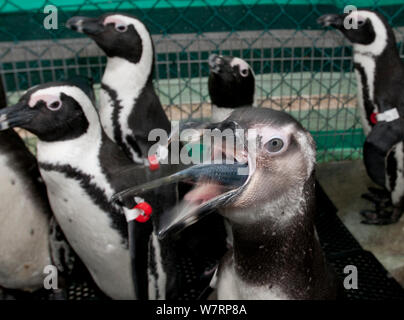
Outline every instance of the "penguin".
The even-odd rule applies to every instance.
[[[162,129],[169,133],[171,125],[156,93],[152,81],[154,62],[154,45],[150,34],[145,25],[138,19],[133,16],[124,14],[107,13],[97,18],[93,18],[74,16],[67,21],[66,26],[71,29],[85,34],[95,41],[107,56],[107,62],[101,83],[99,112],[101,123],[108,137],[118,144],[135,163],[144,163],[148,155],[149,148],[155,143],[148,139],[149,132],[156,128]]]
[[[237,108],[254,104],[255,80],[255,76],[253,71],[249,64],[241,58],[228,56],[223,56],[215,54],[211,54],[208,59],[208,63],[210,70],[208,82],[209,95],[212,103],[212,115],[211,120],[214,122],[220,122],[227,118],[232,111]]]
[[[0,175],[2,183],[0,185],[0,195],[3,200],[0,212],[0,287],[28,291],[32,292],[43,287],[43,272],[45,267],[51,264],[51,258],[49,248],[49,227],[51,212],[47,201],[45,188],[40,182],[38,169],[35,159],[18,134],[13,129],[0,132]],[[1,108],[7,107],[4,89],[1,83],[0,92],[0,98]]]
[[[292,117],[284,112],[261,108],[238,108],[225,121],[207,126],[212,130],[219,130],[225,138],[224,130],[233,130],[233,137],[241,136],[241,148],[227,148],[227,144],[217,143],[212,146],[212,154],[225,154],[225,161],[212,161],[200,164],[176,173],[159,181],[157,185],[182,180],[192,182],[196,185],[184,198],[183,202],[177,207],[161,216],[159,237],[163,237],[173,232],[180,232],[206,215],[209,211],[215,208],[230,221],[233,235],[233,245],[222,260],[216,272],[216,293],[218,299],[336,299],[337,287],[334,276],[326,263],[316,232],[314,223],[315,207],[315,180],[314,176],[315,156],[315,144],[311,135]],[[126,196],[153,188],[156,183],[150,183],[133,187],[123,192]]]
[[[104,293],[114,299],[133,299],[138,297],[135,292],[134,283],[141,283],[143,292],[146,288],[150,298],[164,299],[169,286],[175,279],[167,260],[163,261],[166,247],[160,246],[156,236],[151,236],[149,242],[150,222],[136,224],[133,236],[138,240],[140,253],[147,256],[136,259],[141,264],[143,277],[139,277],[138,282],[132,282],[131,257],[128,246],[128,225],[125,216],[139,216],[141,212],[119,207],[110,201],[110,197],[116,192],[135,183],[144,183],[150,179],[158,177],[162,170],[152,172],[143,166],[134,164],[117,145],[109,139],[102,129],[97,111],[90,97],[79,87],[69,82],[53,82],[33,87],[24,94],[16,105],[8,107],[0,111],[0,130],[16,127],[24,128],[38,137],[37,157],[40,173],[46,185],[48,196],[53,213],[70,244],[88,269],[95,282]],[[162,204],[169,206],[175,199],[175,194],[166,191],[158,195],[151,195],[149,201],[153,206],[153,210],[159,211]],[[132,200],[128,207],[133,207],[136,203]],[[151,247],[153,252],[148,251],[147,246]]]
[[[385,131],[386,123],[395,124],[404,114],[404,95],[401,89],[404,78],[404,65],[399,55],[393,30],[382,14],[369,10],[360,10],[345,14],[327,14],[320,17],[318,21],[323,27],[331,26],[340,31],[353,44],[353,58],[358,90],[358,103],[361,114],[364,131],[367,137],[364,147],[364,159],[366,170],[373,181],[385,190],[370,189],[371,194],[364,194],[365,198],[376,203],[376,210],[365,210],[361,212],[365,219],[363,223],[383,225],[397,222],[404,211],[404,189],[402,165],[404,155],[402,141],[397,140],[397,136],[392,139],[386,138]]]
[[[69,275],[77,265],[76,258],[59,227],[52,215],[46,192],[46,187],[41,179],[36,159],[28,149],[19,135],[13,129],[8,129],[0,133],[0,176],[2,182],[0,186],[0,195],[3,200],[0,213],[0,297],[2,289],[4,297],[15,297],[14,293],[21,291],[34,292],[44,287],[45,268],[50,265],[56,266],[59,273],[59,279],[60,289],[56,290],[50,295],[50,299],[62,299],[66,297],[64,278]],[[7,106],[5,91],[0,80],[0,111]]]

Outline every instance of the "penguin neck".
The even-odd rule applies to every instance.
[[[357,45],[353,45],[354,53],[353,58],[355,63],[360,65],[364,68],[367,78],[374,79],[375,74],[379,73],[387,69],[389,73],[391,70],[398,71],[402,71],[402,64],[400,56],[397,48],[395,44],[388,41],[383,49],[374,52],[365,50],[363,49],[359,50]],[[393,77],[388,77],[382,81],[388,81]]]
[[[131,98],[139,96],[144,87],[150,88],[152,81],[153,51],[149,52],[145,51],[138,63],[133,63],[125,59],[118,57],[109,57],[107,61],[106,68],[101,82],[116,91],[118,95],[123,97],[128,94]]]
[[[38,140],[37,151],[38,162],[52,163],[57,164],[72,164],[79,163],[85,159],[92,158],[98,156],[100,146],[102,142],[103,132],[99,123],[92,123],[90,122],[87,131],[78,137],[73,139],[49,142],[40,140]]]
[[[398,79],[404,79],[404,68],[397,49],[395,43],[388,41],[385,47],[380,53],[376,55],[366,51],[358,51],[354,45],[354,60],[358,85],[358,97],[364,113],[369,129],[371,125],[369,121],[371,113],[376,112],[382,112],[392,107],[398,107],[393,105],[395,103],[397,92],[389,92],[390,88],[395,88],[395,84]]]
[[[233,235],[233,259],[236,273],[243,281],[256,285],[282,285],[283,281],[290,284],[290,280],[281,278],[285,276],[294,279],[299,287],[302,282],[309,282],[309,277],[323,268],[321,256],[321,250],[315,234],[314,221],[314,204],[315,200],[313,183],[306,184],[306,188],[302,188],[301,198],[291,202],[289,198],[283,207],[272,203],[256,207],[250,212],[243,214],[262,216],[252,223],[231,222]]]

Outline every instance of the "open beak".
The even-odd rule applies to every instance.
[[[317,19],[317,23],[324,27],[328,27],[331,26],[338,29],[342,27],[345,16],[346,15],[332,14],[325,14]]]
[[[223,206],[230,202],[233,198],[243,187],[247,183],[248,177],[248,165],[244,163],[222,164],[208,163],[210,164],[203,164],[195,165],[166,177],[130,188],[114,195],[112,200],[122,202],[125,197],[139,195],[150,190],[166,185],[183,181],[194,184],[196,186],[185,195],[181,203],[172,209],[162,214],[158,223],[159,227],[158,234],[159,238],[163,238],[170,232],[178,232],[199,220],[215,209]]]
[[[22,127],[27,124],[32,120],[34,113],[32,109],[24,103],[19,103],[0,110],[0,131],[7,130],[5,129],[16,127]]]
[[[141,196],[141,194],[165,185],[181,182],[189,183],[195,185],[190,192],[186,193],[182,201],[175,207],[163,213],[159,216],[157,221],[159,238],[163,238],[169,233],[178,232],[201,219],[214,210],[225,206],[231,203],[233,199],[245,189],[255,165],[250,166],[250,158],[243,152],[239,153],[231,148],[222,144],[222,139],[220,142],[211,146],[212,154],[218,154],[220,151],[226,157],[224,161],[216,161],[216,156],[210,161],[192,166],[166,177],[162,178],[124,190],[114,195],[112,200],[124,203],[128,197]],[[220,125],[224,125],[228,128],[237,125],[233,122],[223,123]]]
[[[104,31],[104,25],[100,22],[98,18],[93,18],[78,16],[77,16],[70,18],[66,23],[66,27],[67,27],[72,30],[76,31],[80,33],[84,33],[90,36],[92,35],[96,35]]]

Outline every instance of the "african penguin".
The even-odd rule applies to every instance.
[[[223,56],[215,54],[211,54],[208,59],[208,63],[210,68],[210,73],[208,81],[209,94],[212,105],[212,121],[217,122],[223,121],[234,109],[245,106],[253,105],[254,101],[255,83],[255,76],[253,71],[247,62],[242,59],[237,57]]]
[[[127,157],[121,149],[106,136],[100,124],[98,115],[90,98],[83,90],[69,82],[55,82],[36,86],[27,91],[16,105],[0,111],[0,129],[4,130],[10,127],[21,127],[38,136],[37,159],[41,175],[46,185],[52,211],[71,245],[88,269],[96,283],[104,293],[115,299],[135,299],[133,283],[131,279],[131,264],[128,246],[128,229],[124,214],[128,210],[111,203],[110,198],[114,193],[134,183],[143,183],[149,179],[157,177],[157,173],[135,164]],[[149,275],[149,298],[165,298],[166,284],[172,281],[173,275],[164,273],[168,268],[162,260],[163,253],[155,236],[150,239],[153,254],[149,259],[153,260]],[[175,197],[166,191],[160,196],[150,200],[155,211],[160,211],[158,202],[169,205]],[[149,225],[140,223],[137,231],[141,234]],[[145,237],[146,245],[150,238]],[[147,261],[147,257],[142,258]]]
[[[389,25],[385,17],[379,13],[368,10],[359,10],[346,14],[326,14],[319,18],[318,22],[324,26],[331,26],[339,30],[353,44],[353,58],[358,90],[358,103],[362,118],[362,123],[367,139],[364,146],[369,146],[370,141],[380,140],[382,143],[386,136],[381,134],[380,128],[384,123],[393,122],[404,115],[404,95],[402,88],[404,81],[404,65],[400,58],[393,29]],[[389,153],[385,152],[385,157],[381,158],[376,167],[372,158],[377,157],[375,153],[369,153],[370,148],[364,147],[364,159],[367,172],[374,182],[387,189],[387,194],[391,199],[393,206],[392,211],[379,203],[385,202],[382,193],[366,196],[376,202],[376,212],[364,210],[362,214],[365,218],[365,223],[376,224],[386,224],[396,222],[404,210],[404,193],[403,174],[400,163],[404,161],[401,143],[397,145],[393,144],[389,145]],[[372,132],[372,137],[368,136]],[[389,142],[388,138],[385,142]]]
[[[314,224],[315,204],[315,181],[314,176],[315,154],[315,143],[309,132],[302,127],[294,118],[283,112],[261,108],[241,108],[236,110],[223,122],[214,124],[208,128],[215,130],[231,130],[236,138],[238,133],[243,146],[239,149],[227,148],[223,142],[212,145],[213,154],[226,154],[226,160],[234,160],[229,162],[211,162],[191,167],[172,175],[171,179],[193,181],[196,187],[186,195],[180,205],[162,216],[159,236],[163,237],[170,232],[178,232],[187,227],[205,215],[207,211],[216,208],[230,221],[233,235],[233,246],[221,262],[216,275],[217,299],[335,299],[337,288],[333,274],[327,265],[317,237]],[[145,189],[153,183],[137,187]]]
[[[72,272],[78,270],[78,261],[52,214],[46,192],[46,187],[41,178],[36,160],[19,135],[11,129],[0,132],[0,175],[1,179],[0,192],[2,203],[0,211],[0,300],[2,295],[1,288],[4,288],[2,296],[16,298],[20,296],[13,296],[17,291],[10,292],[8,289],[32,292],[43,288],[45,275],[44,268],[49,265],[57,266],[58,274],[58,289],[53,290],[49,297],[51,299],[66,299],[66,277],[70,276]],[[0,80],[0,110],[6,106],[6,97],[3,86]]]
[[[124,14],[107,13],[97,18],[75,17],[68,20],[66,25],[71,29],[87,35],[97,43],[107,56],[106,68],[102,78],[100,96],[100,107],[99,111],[101,123],[108,137],[118,144],[135,163],[144,163],[144,159],[148,157],[149,147],[155,143],[148,140],[148,133],[155,128],[163,129],[169,134],[171,126],[167,117],[155,92],[152,81],[154,62],[154,48],[151,36],[145,25],[135,17]]]
[[[1,179],[0,194],[2,201],[0,212],[0,287],[11,289],[16,289],[32,291],[43,287],[44,268],[52,263],[49,248],[49,225],[51,214],[44,187],[39,180],[39,173],[35,158],[27,148],[18,134],[10,129],[0,133],[0,175]],[[0,98],[1,108],[6,107],[6,96],[2,85],[0,82]]]

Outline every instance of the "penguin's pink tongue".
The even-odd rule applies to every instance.
[[[184,199],[191,202],[200,204],[201,203],[208,201],[223,193],[224,191],[222,186],[216,183],[208,182],[210,183],[205,183],[199,184],[192,190],[185,195]]]

